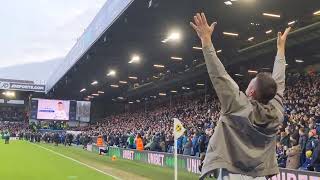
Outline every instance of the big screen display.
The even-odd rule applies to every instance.
[[[40,99],[38,99],[38,100],[37,119],[52,120],[69,120],[69,115],[70,101],[58,100]]]
[[[77,101],[76,118],[76,120],[83,122],[90,122],[90,110],[91,102],[89,101]]]

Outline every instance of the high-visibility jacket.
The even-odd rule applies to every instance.
[[[142,138],[137,138],[136,141],[136,149],[139,150],[144,150],[144,147]]]

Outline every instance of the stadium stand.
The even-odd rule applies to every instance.
[[[198,156],[206,151],[206,147],[219,117],[219,104],[213,92],[205,97],[201,94],[195,92],[174,97],[170,107],[169,102],[156,102],[149,107],[148,111],[142,108],[129,113],[125,113],[109,116],[100,121],[85,127],[64,128],[71,130],[79,130],[84,132],[73,139],[76,144],[88,144],[92,138],[96,137],[101,134],[108,146],[112,146],[136,149],[135,140],[138,133],[142,136],[145,150],[173,153],[173,135],[172,118],[177,116],[186,126],[186,130],[185,135],[178,139],[178,152],[185,155]],[[320,146],[318,137],[320,134],[320,105],[319,100],[320,74],[310,75],[305,75],[296,73],[287,75],[287,85],[285,93],[285,104],[286,114],[282,125],[278,131],[277,155],[279,166],[294,169],[310,170],[311,166],[318,170],[319,158],[318,153]],[[0,124],[0,131],[6,131],[8,129],[18,135],[32,133],[25,123],[8,122]],[[54,134],[42,133],[42,139],[50,137],[53,139]],[[60,134],[60,142],[64,142],[66,134]],[[55,125],[51,125],[53,129]]]
[[[26,113],[23,107],[13,107],[15,106],[7,107],[1,107],[0,105],[0,121],[21,121],[25,120],[25,115]]]
[[[118,158],[128,165],[129,160],[141,161],[147,165],[152,164],[157,165],[159,155],[166,156],[166,167],[162,163],[160,168],[172,168],[178,161],[173,159],[175,139],[173,118],[180,119],[186,131],[177,141],[178,157],[184,157],[184,169],[197,175],[200,173],[210,139],[214,133],[220,116],[220,103],[213,89],[208,73],[206,62],[203,55],[205,48],[196,37],[189,24],[196,12],[205,12],[209,22],[219,22],[212,38],[217,55],[230,75],[244,92],[249,80],[258,73],[271,71],[277,42],[276,33],[288,26],[292,27],[286,46],[286,67],[286,88],[283,100],[285,111],[283,121],[277,130],[276,143],[270,143],[272,151],[274,149],[281,175],[291,179],[282,173],[284,169],[289,173],[307,172],[308,176],[320,177],[320,173],[313,173],[308,171],[320,172],[320,71],[319,57],[320,17],[319,2],[304,2],[303,7],[300,0],[286,0],[282,2],[275,0],[251,2],[233,0],[229,1],[174,1],[147,0],[143,1],[126,0],[120,1],[108,0],[62,61],[48,77],[44,84],[30,81],[0,78],[0,134],[3,139],[11,137],[15,140],[22,139],[32,142],[18,141],[34,147],[41,146],[55,148],[51,143],[60,148],[61,144],[75,147],[61,148],[66,152],[79,151],[88,153],[77,147],[85,149],[98,160],[112,159],[111,167],[116,164]],[[20,106],[11,106],[9,102],[13,100],[24,101]],[[15,91],[17,95],[9,97],[6,93]],[[51,104],[41,103],[46,101],[57,101]],[[229,151],[228,144],[221,152]],[[244,150],[250,147],[244,143]],[[106,158],[97,154],[105,153]],[[229,168],[221,167],[220,172]],[[239,169],[244,168],[240,161]],[[103,160],[101,167],[106,168]],[[274,176],[270,173],[268,177]]]

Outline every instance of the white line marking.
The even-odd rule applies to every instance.
[[[105,172],[94,167],[82,162],[72,158],[64,155],[55,151],[52,150],[36,144],[32,144],[34,145],[41,148],[51,152],[55,154],[70,160],[85,166],[89,168],[97,171],[101,173],[111,177],[118,180],[122,180],[121,178],[114,176]]]

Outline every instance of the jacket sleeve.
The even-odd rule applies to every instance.
[[[304,149],[306,145],[307,141],[307,138],[305,136],[302,141],[304,143],[302,145],[304,146],[300,148],[303,149]]]
[[[271,100],[271,102],[275,107],[279,109],[282,114],[283,114],[284,110],[283,102],[283,98],[285,87],[285,77],[286,61],[284,56],[281,56],[277,55],[275,59],[272,76],[275,81],[277,85],[277,92],[273,100]]]
[[[208,72],[210,78],[217,95],[221,104],[221,112],[224,114],[229,114],[237,111],[245,106],[249,104],[249,103],[248,99],[244,93],[240,91],[238,86],[234,80],[229,76],[220,60],[217,56],[214,48],[212,44],[210,46],[204,47],[203,48],[203,52]]]
[[[287,152],[287,156],[292,157],[290,156],[294,156],[300,153],[302,153],[297,149],[291,149]]]

